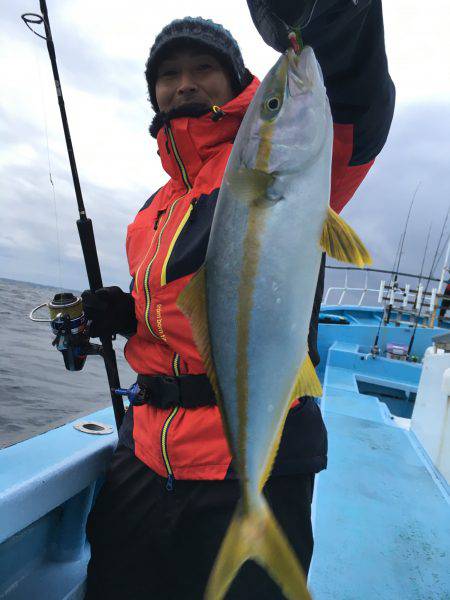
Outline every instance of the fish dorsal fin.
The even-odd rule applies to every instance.
[[[360,239],[353,229],[332,209],[328,207],[328,213],[323,227],[320,244],[324,251],[330,256],[338,260],[354,264],[360,267],[371,264],[372,260],[369,253]]]
[[[275,179],[274,175],[258,169],[249,169],[242,167],[236,171],[232,172],[228,175],[227,182],[230,186],[231,190],[236,197],[248,201],[267,196],[267,190],[274,181]]]
[[[265,464],[265,467],[259,483],[259,489],[262,490],[270,474],[278,451],[284,427],[284,424],[293,401],[303,396],[307,396],[318,397],[322,396],[323,390],[308,352],[305,358],[297,373],[295,381],[291,391],[289,401],[286,407],[285,413],[280,423],[273,446]]]
[[[213,360],[211,346],[208,323],[206,297],[206,270],[204,264],[195,275],[191,279],[179,296],[177,300],[177,304],[180,309],[190,321],[195,343],[203,361],[207,375],[209,379],[218,402],[221,397],[220,390]]]

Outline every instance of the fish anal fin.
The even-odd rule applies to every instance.
[[[242,501],[239,503],[223,542],[209,579],[204,598],[208,600],[221,600],[225,595],[242,564],[250,558],[265,568],[273,579],[277,583],[288,600],[311,600],[306,585],[304,573],[295,554],[262,495],[257,504],[244,513]]]
[[[294,400],[303,396],[307,396],[320,397],[323,392],[322,387],[318,378],[308,352],[305,358],[297,373],[295,381],[291,391],[289,401],[286,406],[285,412],[281,419],[270,453],[267,458],[265,465],[259,484],[259,488],[261,491],[270,475],[280,444],[286,418]]]
[[[330,256],[338,260],[354,264],[360,267],[371,264],[372,260],[367,250],[357,234],[334,210],[328,207],[328,213],[323,227],[320,244],[324,251]]]
[[[323,392],[322,387],[309,354],[307,352],[305,359],[300,367],[291,393],[290,402],[291,404],[297,398],[305,396],[320,397]]]
[[[262,491],[271,473],[273,466],[280,444],[285,422],[288,413],[290,409],[291,401],[286,407],[285,413],[280,423],[270,452],[266,460],[263,472],[259,481],[258,487],[260,491]]]
[[[190,321],[195,343],[204,363],[205,369],[215,394],[217,400],[221,397],[218,381],[213,359],[209,332],[207,310],[206,281],[206,270],[204,264],[194,275],[179,296],[177,300],[177,304],[180,309]]]

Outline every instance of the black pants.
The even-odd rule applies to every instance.
[[[88,539],[91,545],[91,559],[89,563],[87,600],[201,600],[213,565],[239,496],[239,483],[235,480],[209,481],[176,481],[172,491],[166,490],[166,479],[160,477],[135,457],[131,450],[121,445],[114,455],[103,486],[89,517],[87,528]],[[310,514],[313,480],[313,475],[289,475],[270,478],[263,491],[307,574],[312,554],[313,542]],[[284,597],[265,571],[252,561],[248,561],[242,568],[226,596],[227,600],[276,600]]]

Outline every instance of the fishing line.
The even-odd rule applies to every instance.
[[[48,127],[46,104],[46,98],[44,94],[44,89],[42,79],[41,68],[36,46],[38,42],[37,40],[33,39],[33,51],[37,68],[37,72],[38,76],[41,102],[41,107],[44,125],[46,144],[48,169],[49,173],[49,179],[51,186],[53,198],[53,202],[56,236],[56,242],[58,273],[58,287],[62,292],[61,249],[59,231],[59,227],[57,206],[55,185],[53,179],[49,146]],[[40,35],[35,32],[40,38]]]
[[[285,28],[288,35],[288,38],[295,53],[298,55],[303,47],[304,46],[301,31],[305,29],[310,23],[316,7],[318,0],[315,0],[313,4],[310,12],[306,20],[306,22],[295,25],[289,25],[281,18],[273,12],[271,14],[274,19],[279,21]]]
[[[305,24],[301,25],[300,28],[300,29],[304,29],[309,25],[316,7],[318,0],[315,0],[308,18]]]

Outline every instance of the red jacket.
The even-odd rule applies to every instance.
[[[125,354],[130,365],[137,373],[149,375],[201,374],[205,372],[201,358],[194,343],[189,322],[177,307],[177,297],[204,260],[212,217],[223,174],[241,121],[259,83],[256,77],[243,92],[223,107],[225,114],[219,121],[213,121],[210,114],[195,118],[178,118],[171,121],[170,126],[161,128],[157,136],[158,147],[162,165],[171,178],[144,206],[128,229],[126,246],[131,275],[134,279],[133,293],[138,324],[137,332],[126,345]],[[160,475],[184,479],[221,479],[226,476],[231,459],[217,407],[179,408],[165,410],[145,405],[133,407],[133,437],[136,456]],[[352,196],[373,162],[355,166],[348,166],[353,150],[353,125],[335,125],[332,171],[331,205],[338,213]]]

